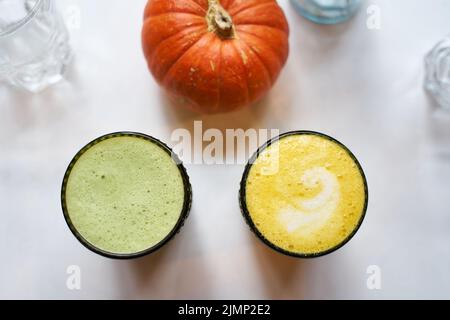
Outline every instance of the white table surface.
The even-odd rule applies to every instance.
[[[280,0],[291,26],[291,51],[289,61],[277,84],[266,99],[255,107],[227,115],[203,116],[176,109],[165,98],[149,74],[141,51],[140,32],[144,0],[125,1],[115,0],[58,0],[58,5],[70,20],[79,9],[80,25],[71,21],[72,40],[76,58],[67,74],[67,80],[40,94],[33,95],[2,86],[0,95],[0,298],[113,299],[157,298],[228,299],[284,298],[289,299],[336,298],[450,298],[450,123],[448,116],[436,114],[422,89],[424,54],[450,30],[450,0],[380,0],[371,2],[381,8],[381,30],[371,31],[366,26],[366,4],[357,16],[348,23],[333,27],[317,26],[298,16],[286,0]],[[240,214],[237,198],[238,185],[243,171],[243,166],[188,166],[194,190],[193,210],[182,232],[164,249],[143,259],[132,261],[114,261],[95,255],[83,247],[71,234],[63,218],[59,198],[62,177],[68,163],[81,146],[100,135],[119,130],[139,131],[158,137],[172,145],[171,132],[177,128],[193,128],[193,120],[202,120],[204,128],[274,128],[283,131],[307,129],[325,132],[344,142],[357,156],[365,169],[370,189],[370,203],[365,222],[351,242],[335,254],[312,260],[301,260],[283,256],[268,249],[250,233]],[[382,272],[382,290],[368,290],[366,269],[371,265],[378,265]],[[81,269],[82,290],[68,290],[66,268],[77,264]]]

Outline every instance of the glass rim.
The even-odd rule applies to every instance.
[[[44,2],[44,0],[36,0],[36,2],[32,9],[28,12],[28,14],[21,19],[7,27],[4,31],[0,31],[0,37],[3,37],[8,36],[14,33],[27,24],[34,18],[37,13],[41,8]]]
[[[342,6],[334,4],[329,5],[325,5],[318,2],[314,0],[307,0],[305,1],[312,5],[313,5],[319,9],[321,10],[328,11],[338,10],[347,9],[351,9],[359,5],[361,1],[362,0],[355,0],[352,2],[347,2],[347,5]]]

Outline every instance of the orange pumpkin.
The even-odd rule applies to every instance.
[[[149,0],[145,10],[142,35],[143,49],[150,70],[155,78],[171,95],[191,109],[203,113],[220,113],[234,110],[257,101],[272,87],[287,59],[289,51],[288,39],[289,27],[283,12],[275,0]]]

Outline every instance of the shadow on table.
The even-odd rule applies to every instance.
[[[122,273],[126,273],[126,277],[118,277],[124,280],[121,284],[122,299],[128,299],[140,298],[149,299],[169,299],[188,298],[195,299],[209,296],[210,288],[207,279],[207,272],[205,262],[202,258],[201,246],[196,227],[197,224],[194,209],[190,215],[180,233],[175,236],[172,240],[161,249],[150,255],[135,260],[125,261],[125,265],[119,265],[118,270]],[[199,295],[197,298],[195,294]]]
[[[21,88],[15,87],[5,83],[0,83],[0,111],[3,112],[3,108],[8,108],[13,107],[12,120],[16,124],[18,129],[26,130],[38,124],[44,127],[49,126],[59,121],[64,117],[67,108],[72,105],[72,101],[79,98],[79,86],[80,81],[75,68],[72,63],[68,68],[63,80],[48,87],[42,91],[37,93],[33,93]],[[13,106],[9,104],[13,101]]]
[[[168,124],[172,129],[185,128],[193,132],[194,121],[202,121],[204,131],[211,128],[219,129],[224,132],[227,129],[235,129],[266,128],[266,120],[270,119],[275,124],[289,118],[291,112],[292,104],[290,100],[290,94],[282,94],[281,83],[260,101],[234,112],[212,115],[196,113],[186,109],[182,106],[175,103],[161,90],[160,99],[160,104],[162,108]]]
[[[301,299],[305,296],[304,287],[301,283],[305,281],[307,274],[306,261],[296,258],[283,255],[275,251],[264,244],[252,234],[249,232],[250,241],[252,242],[253,250],[257,268],[261,278],[261,282],[264,288],[264,297],[268,299]]]
[[[291,23],[291,32],[294,36],[298,33],[301,38],[306,38],[309,42],[313,41],[316,46],[320,46],[323,50],[332,49],[334,45],[338,44],[344,36],[352,30],[359,28],[362,22],[364,27],[366,26],[364,10],[360,10],[354,17],[344,22],[330,25],[318,24],[311,21],[303,17],[299,14],[293,14],[292,17],[295,23]],[[294,41],[298,39],[290,39]],[[308,48],[312,50],[312,47]]]

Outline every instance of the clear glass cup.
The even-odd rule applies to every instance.
[[[356,12],[361,4],[361,0],[291,0],[291,2],[298,12],[306,18],[316,23],[325,24],[334,24],[343,22],[351,18]]]
[[[57,11],[53,0],[0,0],[0,81],[35,92],[41,91],[48,86],[61,80],[66,67],[71,57],[71,50],[69,44],[69,35],[62,18]]]
[[[425,85],[426,89],[440,107],[450,111],[450,35],[441,41],[429,52],[425,58],[425,70],[426,68]]]

